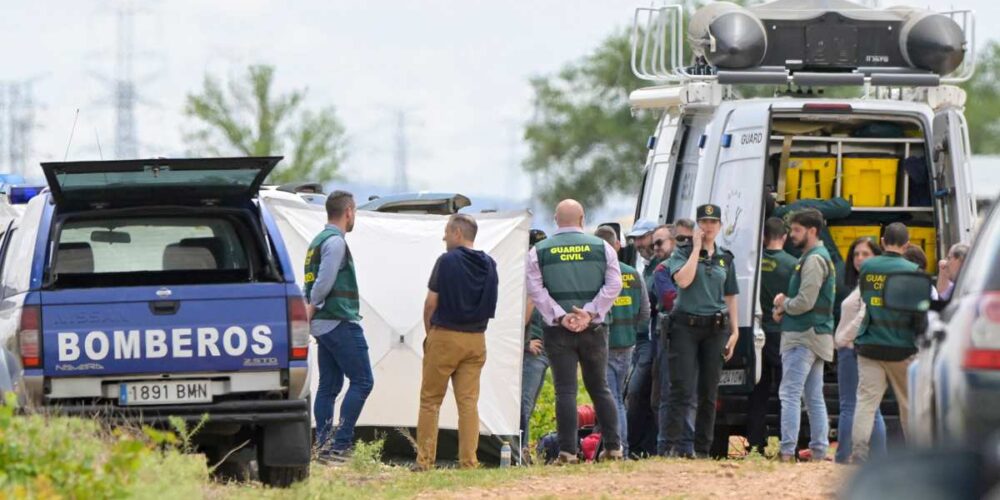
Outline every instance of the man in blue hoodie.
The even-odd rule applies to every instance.
[[[424,324],[427,334],[424,344],[423,368],[417,434],[418,449],[416,470],[430,470],[436,463],[439,410],[451,380],[458,410],[459,461],[461,468],[474,468],[478,466],[477,455],[479,432],[478,404],[481,371],[486,361],[486,345],[484,333],[490,320],[495,315],[498,293],[498,276],[494,260],[484,252],[473,249],[478,227],[474,218],[464,214],[455,214],[449,219],[444,236],[447,252],[438,259],[430,277],[424,309]]]

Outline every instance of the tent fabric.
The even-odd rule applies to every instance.
[[[422,314],[427,284],[434,262],[444,250],[442,238],[448,217],[436,215],[396,214],[359,211],[354,230],[346,236],[358,274],[362,321],[373,367],[375,383],[357,425],[390,428],[417,427],[424,333]],[[498,309],[487,330],[487,361],[482,374],[479,406],[480,434],[514,436],[519,434],[520,387],[525,301],[525,259],[531,217],[528,211],[512,213],[472,214],[480,225],[475,248],[486,251],[496,260],[499,277]],[[279,192],[261,192],[261,199],[275,219],[294,265],[297,283],[302,284],[305,253],[309,243],[325,224],[326,218],[323,206],[306,203],[294,194]],[[440,412],[440,429],[457,429],[457,411],[450,387]],[[317,373],[314,341],[309,355],[310,373]],[[315,391],[318,377],[310,376],[310,392]]]

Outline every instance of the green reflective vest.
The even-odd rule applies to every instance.
[[[862,298],[866,306],[866,313],[855,341],[856,345],[874,345],[907,348],[915,348],[916,329],[913,313],[891,310],[883,307],[883,289],[887,275],[900,272],[911,272],[919,270],[917,265],[904,259],[899,253],[887,252],[883,255],[873,257],[865,261],[860,269],[859,285]]]
[[[535,247],[544,287],[552,298],[568,313],[575,307],[583,307],[586,303],[591,302],[604,285],[606,265],[605,241],[595,236],[576,232],[565,232],[556,234],[536,244]]]
[[[359,313],[359,296],[354,264],[350,251],[346,249],[344,257],[345,261],[338,271],[333,287],[321,307],[312,318],[316,319],[350,321],[358,321],[362,318]],[[319,271],[322,252],[321,248],[325,241],[332,237],[343,237],[343,233],[339,229],[328,227],[318,234],[310,244],[306,254],[304,290],[307,300],[311,297],[312,289]]]
[[[622,348],[635,346],[637,333],[640,326],[638,322],[640,310],[640,300],[649,300],[643,297],[639,274],[636,269],[624,263],[620,263],[622,279],[622,289],[611,310],[611,324],[609,330],[609,348]]]
[[[789,298],[795,297],[799,292],[801,284],[801,269],[806,260],[813,255],[820,255],[826,267],[826,273],[815,303],[812,309],[800,315],[792,315],[786,312],[782,319],[781,325],[782,331],[803,332],[812,327],[817,334],[832,334],[834,330],[833,308],[835,299],[835,288],[836,272],[834,264],[824,245],[820,244],[805,252],[800,258],[790,279],[788,293]]]
[[[766,332],[777,333],[781,331],[780,324],[773,319],[773,305],[774,299],[779,293],[787,295],[789,283],[797,262],[795,258],[783,250],[771,250],[765,249],[761,259],[760,288],[760,304],[762,312],[762,329]]]

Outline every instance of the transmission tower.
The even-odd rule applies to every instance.
[[[396,110],[396,123],[395,146],[394,157],[395,171],[393,188],[395,192],[405,192],[409,190],[407,170],[408,166],[408,142],[406,134],[406,127],[407,115],[406,111],[400,110]]]
[[[136,97],[133,70],[134,40],[134,10],[130,0],[123,0],[117,10],[117,31],[116,62],[114,86],[115,126],[115,155],[117,159],[136,158],[138,154],[136,129],[135,124],[135,111]]]
[[[28,159],[32,152],[32,135],[35,125],[34,79],[0,83],[0,157],[6,164],[3,170],[13,173],[24,175],[27,169]]]

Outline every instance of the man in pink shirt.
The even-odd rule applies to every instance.
[[[606,372],[608,360],[608,334],[606,318],[622,287],[621,273],[616,252],[604,240],[583,232],[584,208],[575,200],[565,200],[556,205],[555,220],[558,227],[554,235],[538,243],[528,254],[526,270],[528,294],[544,321],[544,343],[550,362],[555,387],[557,430],[560,449],[559,464],[578,463],[577,416],[577,368],[579,364],[585,386],[593,401],[601,429],[605,451],[600,455],[602,459],[621,460],[623,456],[618,429],[617,409],[607,384]]]

